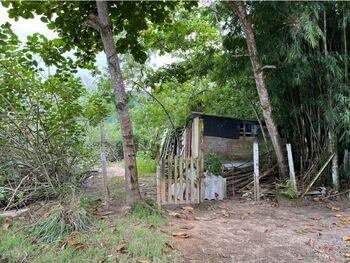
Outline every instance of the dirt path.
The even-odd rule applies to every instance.
[[[277,262],[305,262],[309,263],[330,262],[350,262],[350,258],[344,257],[345,253],[350,253],[350,241],[343,241],[343,236],[350,236],[350,210],[348,202],[329,203],[313,202],[307,206],[296,207],[285,204],[279,206],[276,202],[264,201],[258,204],[250,201],[227,200],[222,202],[206,202],[207,207],[203,209],[195,208],[192,213],[186,214],[180,207],[176,208],[183,218],[169,217],[169,223],[190,235],[189,239],[176,239],[175,247],[183,256],[182,262],[248,262],[255,263],[262,262],[266,263]],[[113,191],[122,191],[124,187],[124,169],[116,165],[108,167],[108,173]],[[155,176],[139,177],[142,196],[155,199]],[[85,184],[87,191],[98,197],[102,197],[102,178],[100,173],[88,179]],[[125,201],[112,195],[111,204],[115,213],[120,213]],[[342,218],[336,217],[341,214]]]
[[[346,235],[350,236],[350,223],[345,223],[334,215],[338,214],[350,217],[350,208],[344,208],[336,212],[324,206],[317,206],[295,207],[283,207],[267,202],[256,204],[249,202],[228,201],[214,204],[210,210],[202,211],[195,209],[188,219],[192,220],[170,218],[171,220],[191,236],[187,239],[178,239],[174,247],[184,255],[184,262],[287,262],[348,262],[343,253],[350,253],[350,241],[343,241],[342,237]],[[345,225],[334,225],[341,222]]]

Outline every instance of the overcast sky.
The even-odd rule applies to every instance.
[[[7,10],[0,4],[0,25],[8,22],[12,25],[12,29],[16,35],[20,38],[21,41],[26,42],[27,36],[36,33],[40,33],[46,36],[47,38],[52,39],[57,37],[57,34],[53,31],[48,29],[45,23],[40,20],[40,16],[37,16],[33,19],[26,19],[20,18],[16,21],[8,17]],[[150,62],[153,67],[156,68],[175,61],[176,60],[168,55],[164,56],[154,56],[150,58]],[[90,74],[88,70],[80,70],[77,74],[87,86],[93,85],[93,79]],[[104,53],[99,53],[97,56],[97,64],[100,69],[106,68],[106,59]]]

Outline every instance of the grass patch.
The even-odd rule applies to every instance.
[[[118,200],[124,199],[125,197],[125,180],[123,177],[119,177],[115,176],[114,178],[113,176],[110,182],[110,186],[111,194]]]
[[[165,242],[172,243],[172,237],[160,231],[166,221],[161,212],[155,204],[151,202],[147,202],[147,204],[137,203],[134,204],[127,215],[107,218],[98,221],[95,218],[95,226],[84,232],[74,232],[66,235],[49,243],[34,237],[30,229],[22,224],[12,224],[8,230],[0,229],[0,262],[15,262],[28,261],[37,263],[46,262],[92,262],[96,263],[100,260],[105,260],[105,262],[139,262],[139,260],[148,260],[148,262],[180,262],[180,256],[174,252],[165,255],[162,250],[165,246]],[[66,245],[62,250],[62,240],[73,240],[82,244],[82,248],[76,249],[70,245]],[[116,251],[116,247],[123,242],[127,243],[124,254]]]
[[[156,172],[156,162],[155,160],[143,155],[137,155],[136,161],[137,165],[138,175],[141,176],[145,176],[153,174]],[[122,161],[118,162],[120,166],[125,167],[125,163],[123,159]]]

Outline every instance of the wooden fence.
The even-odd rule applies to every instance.
[[[181,158],[176,157],[172,159],[160,159],[157,164],[157,202],[162,205],[171,204],[192,204],[199,203],[203,199],[204,187],[201,174],[202,168],[202,165],[199,158]]]

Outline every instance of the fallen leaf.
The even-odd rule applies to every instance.
[[[182,207],[183,210],[190,212],[194,210],[194,208],[189,206],[185,206],[187,207]]]
[[[339,214],[336,214],[335,217],[340,218],[343,216]]]
[[[331,261],[335,261],[335,257],[331,256],[329,256],[329,260]]]
[[[307,243],[311,248],[314,248],[315,242],[314,240],[310,239],[309,240]]]
[[[333,211],[338,211],[341,209],[339,207],[329,206],[327,207],[329,208]]]
[[[348,236],[343,236],[342,239],[344,241],[350,241],[350,237]]]
[[[133,221],[132,220],[131,225],[135,226],[140,225],[140,222],[138,221]]]
[[[350,217],[349,216],[347,217],[341,217],[340,220],[344,222],[349,222],[350,221]]]
[[[346,225],[345,224],[340,222],[337,222],[333,224],[337,226],[340,228],[345,228]]]
[[[342,254],[345,256],[343,257],[350,258],[350,253],[349,252],[347,253]]]
[[[123,242],[117,245],[116,250],[117,252],[124,253],[126,252],[126,248],[128,243],[125,241],[123,241]]]
[[[194,226],[190,226],[184,225],[179,227],[182,229],[189,230],[194,228]]]
[[[10,225],[9,223],[4,223],[2,226],[3,230],[9,230],[7,229],[11,226]]]
[[[104,217],[109,215],[112,214],[112,211],[96,211],[92,212],[93,215],[101,217]]]
[[[162,248],[162,252],[166,254],[175,249],[174,248],[171,244],[170,244],[167,242],[165,242],[165,246]]]
[[[174,211],[169,211],[168,215],[173,217],[180,218],[181,218],[181,215],[178,213]]]
[[[330,251],[331,249],[331,248],[328,244],[324,244],[319,247],[319,251],[322,253],[326,253]]]
[[[172,236],[180,238],[189,238],[190,237],[187,233],[183,232],[172,232]]]
[[[64,250],[65,249],[67,245],[69,245],[73,246],[76,250],[79,249],[83,248],[84,246],[83,244],[75,240],[71,239],[66,239],[68,240],[64,240],[61,246],[61,250]]]
[[[137,262],[142,263],[148,263],[148,260],[140,260]]]

